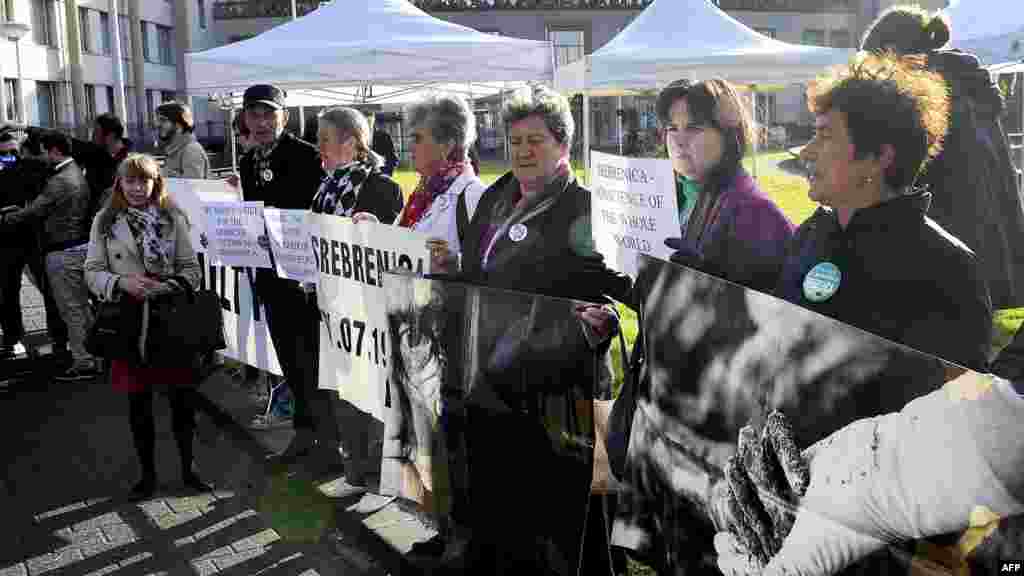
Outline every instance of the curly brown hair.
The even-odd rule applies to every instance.
[[[807,89],[807,98],[810,111],[815,114],[824,114],[834,109],[844,114],[856,157],[860,160],[869,154],[880,155],[883,143],[893,145],[896,158],[885,174],[886,183],[894,189],[901,189],[911,185],[930,160],[940,153],[949,122],[950,99],[947,86],[941,76],[924,68],[927,60],[920,56],[899,56],[891,52],[881,53],[860,52],[856,55],[850,65],[833,70],[810,83]]]

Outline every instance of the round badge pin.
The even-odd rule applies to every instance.
[[[841,272],[837,266],[830,262],[822,262],[815,265],[807,274],[804,279],[803,286],[804,296],[812,302],[818,303],[826,301],[834,295],[839,288],[842,276]]]
[[[271,182],[273,180],[274,176],[274,175],[271,169],[267,168],[262,171],[262,176],[263,180],[267,182]]]
[[[509,231],[509,238],[514,242],[519,242],[526,238],[528,231],[527,227],[520,223],[512,226]]]

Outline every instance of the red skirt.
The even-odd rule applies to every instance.
[[[137,367],[131,365],[127,362],[119,360],[112,360],[110,369],[112,389],[119,393],[134,393],[143,391],[148,386],[164,387],[179,386],[194,386],[196,377],[193,367],[173,368],[159,368]]]

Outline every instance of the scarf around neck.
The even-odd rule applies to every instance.
[[[156,275],[161,275],[165,273],[169,262],[167,251],[161,237],[162,228],[159,211],[156,206],[151,205],[144,209],[140,209],[129,207],[124,210],[119,217],[124,219],[133,236],[147,274]]]
[[[455,148],[448,156],[437,171],[428,178],[421,177],[417,186],[410,198],[399,223],[399,227],[414,228],[438,196],[446,192],[466,169],[469,163],[465,153],[461,148]]]
[[[312,210],[314,213],[331,214],[339,216],[351,216],[359,196],[362,187],[377,166],[372,160],[357,160],[335,168],[333,172],[325,178],[313,200]]]

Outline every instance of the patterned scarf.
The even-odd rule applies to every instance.
[[[421,176],[417,187],[412,194],[400,219],[399,227],[413,228],[439,195],[445,193],[469,165],[469,161],[464,150],[459,146],[451,151],[438,170],[428,178]]]
[[[268,183],[263,177],[264,172],[270,169],[272,155],[275,151],[283,135],[277,138],[269,144],[261,146],[257,146],[253,148],[253,165],[255,172],[255,181],[257,185],[262,187]]]
[[[139,252],[142,256],[144,267],[147,273],[153,275],[160,275],[165,273],[169,264],[167,251],[161,238],[161,223],[158,210],[156,206],[151,205],[144,209],[126,208],[119,217],[125,220],[136,242]]]
[[[325,178],[313,200],[311,209],[314,213],[331,214],[339,216],[351,216],[356,203],[362,186],[378,166],[372,158],[367,160],[356,161],[337,167],[330,175]]]

